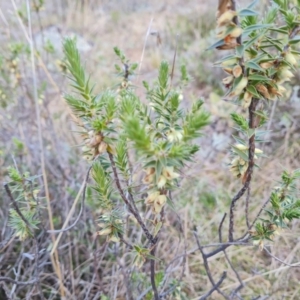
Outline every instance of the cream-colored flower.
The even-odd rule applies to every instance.
[[[100,155],[101,154],[105,152],[106,152],[107,147],[108,145],[104,142],[102,141],[98,147],[98,151]]]
[[[272,67],[274,63],[275,62],[269,61],[271,62],[264,62],[260,64],[260,67],[264,69],[268,69]]]
[[[233,76],[229,76],[225,78],[222,80],[222,81],[224,85],[228,85],[232,83],[234,79],[234,77]]]
[[[119,242],[120,241],[119,237],[115,236],[117,235],[112,234],[112,236],[111,234],[108,240],[112,242]]]
[[[248,83],[248,79],[247,77],[243,77],[232,92],[229,94],[229,98],[232,98],[240,95],[245,87],[246,87]]]
[[[153,167],[149,167],[151,168],[148,168],[144,171],[146,171],[146,175],[143,180],[143,183],[148,184],[153,183],[155,175],[155,168]]]
[[[247,91],[244,94],[242,106],[245,110],[246,109],[250,106],[252,99],[252,94]]]
[[[285,56],[285,60],[289,63],[294,66],[298,65],[296,64],[298,63],[296,58],[295,55],[293,55],[290,51],[286,53]]]
[[[233,74],[235,78],[237,78],[241,76],[242,74],[242,67],[239,65],[235,65],[237,66],[234,66],[233,70]]]
[[[236,27],[233,31],[230,32],[230,36],[234,38],[236,38],[240,36],[243,32],[243,31],[240,27]]]
[[[154,203],[154,202],[158,197],[160,194],[160,192],[159,191],[155,191],[155,192],[150,193],[146,199],[145,202],[145,204],[149,205],[153,203]]]
[[[162,172],[163,176],[168,180],[171,180],[179,177],[180,175],[178,173],[174,172],[174,167],[172,166],[168,167],[165,167]]]
[[[164,187],[167,181],[167,179],[164,175],[160,175],[157,182],[157,187],[160,189]]]
[[[103,229],[102,230],[97,232],[98,235],[107,235],[111,233],[112,231],[111,227],[107,227]]]
[[[176,129],[171,128],[168,133],[167,136],[167,137],[170,142],[177,142],[182,140],[183,136],[182,131],[174,130]]]
[[[160,213],[162,209],[165,204],[167,199],[165,195],[159,195],[154,202],[154,204],[153,209],[156,214]]]
[[[233,19],[237,14],[237,12],[232,10],[228,10],[225,12],[218,18],[217,23],[218,27],[219,27],[230,24]]]
[[[289,67],[285,67],[281,69],[277,74],[277,79],[278,77],[277,83],[281,84],[282,83],[287,82],[285,81],[290,81],[290,79],[294,77],[294,75],[289,69]]]

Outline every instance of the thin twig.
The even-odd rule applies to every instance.
[[[11,283],[16,285],[20,285],[22,286],[35,284],[37,281],[36,279],[29,281],[25,282],[21,281],[17,281],[12,279],[8,277],[0,277],[0,282],[2,281]]]
[[[224,248],[223,252],[227,261],[229,264],[231,268],[234,272],[240,283],[240,286],[234,290],[232,294],[236,294],[238,290],[239,290],[244,286],[242,281],[238,273],[234,267],[227,254],[226,250]],[[221,221],[219,228],[219,242],[222,243],[222,226],[226,217],[226,213],[225,213]]]
[[[150,260],[150,274],[151,284],[154,295],[154,300],[159,300],[159,296],[155,281],[155,262],[154,258]],[[156,247],[154,247],[156,246],[152,247],[150,254],[151,256],[155,257],[155,253]]]
[[[115,182],[121,197],[124,202],[127,206],[129,210],[134,216],[140,225],[146,236],[152,245],[155,245],[157,238],[154,238],[147,228],[145,224],[142,220],[140,215],[139,212],[134,209],[131,203],[127,197],[126,197],[122,188],[121,185],[117,171],[114,159],[112,154],[110,153],[108,153],[109,158],[111,163],[111,166],[113,171]]]
[[[196,231],[193,231],[194,236],[199,249],[202,255],[204,266],[208,277],[213,287],[212,288],[211,293],[216,290],[218,293],[222,295],[225,299],[229,299],[219,288],[219,287],[223,281],[224,280],[226,276],[226,272],[224,272],[221,278],[224,276],[223,280],[222,279],[220,283],[220,280],[218,281],[219,285],[216,284],[211,274],[211,273],[208,262],[207,255],[205,254],[201,245]],[[202,298],[202,299],[206,299],[207,297],[206,298]]]
[[[207,293],[199,298],[199,300],[204,300],[208,299],[208,298],[213,292],[219,288],[226,277],[226,275],[227,275],[225,271],[224,271],[220,279],[219,280],[211,290]]]
[[[125,244],[128,248],[133,249],[133,247],[130,243],[126,241],[122,235],[119,235],[119,238],[121,242]]]
[[[234,240],[233,238],[234,224],[234,211],[236,203],[244,194],[249,187],[252,179],[252,175],[255,164],[254,160],[255,152],[255,134],[254,134],[250,137],[249,142],[249,150],[248,157],[249,161],[248,163],[249,165],[245,175],[245,182],[242,188],[241,189],[232,200],[231,203],[230,208],[229,229],[229,233],[228,237],[230,242]],[[259,99],[253,98],[249,107],[249,128],[254,129],[257,127],[257,121],[255,113],[257,105],[259,101]]]
[[[227,213],[224,213],[224,215],[221,221],[218,229],[219,237],[219,241],[222,245],[223,244],[222,237],[222,230],[223,224],[227,215]]]
[[[171,88],[172,84],[174,76],[175,66],[177,54],[178,44],[178,36],[179,36],[177,33],[176,38],[176,42],[174,55],[173,60],[171,73],[170,78],[171,78],[170,82],[170,86]]]
[[[249,214],[249,206],[250,194],[251,190],[251,186],[250,184],[247,190],[247,192],[245,204],[245,213],[246,223],[248,230],[250,229]]]
[[[53,220],[52,211],[50,200],[50,196],[46,171],[45,158],[43,141],[39,102],[38,98],[36,69],[35,62],[35,49],[33,44],[32,29],[31,15],[30,6],[29,0],[26,0],[26,4],[28,23],[28,33],[19,13],[15,1],[11,0],[15,11],[16,16],[30,47],[31,65],[33,82],[33,92],[35,105],[35,109],[38,129],[38,139],[40,147],[40,160],[41,166],[47,206],[48,216],[49,214],[50,229],[53,230],[54,228]],[[63,284],[63,280],[61,272],[59,266],[59,259],[58,254],[56,251],[54,254],[54,258],[51,256],[53,267],[59,279],[61,296],[65,298],[65,292]],[[51,238],[53,244],[55,241],[55,237],[52,233]]]
[[[33,238],[35,245],[35,281],[37,285],[41,299],[44,299],[40,284],[39,277],[39,245],[38,241],[34,232],[34,228],[32,226],[25,217],[19,208],[17,203],[14,198],[9,187],[7,183],[4,186],[6,192],[13,206],[17,213],[28,228],[28,229],[30,233]]]
[[[263,249],[268,255],[269,255],[276,260],[285,265],[291,267],[300,267],[299,264],[299,262],[294,264],[290,264],[286,263],[280,259],[269,252],[265,246]]]
[[[25,223],[29,230],[31,235],[34,236],[34,232],[32,227],[31,225],[20,210],[15,200],[7,183],[5,183],[4,186],[6,192],[13,206],[17,213],[20,217],[24,223]]]
[[[257,220],[260,216],[264,209],[270,201],[270,198],[268,198],[263,205],[260,210],[256,217],[252,223],[249,228],[249,230],[252,229],[252,228],[255,224]]]
[[[120,258],[116,257],[117,260],[120,267],[120,269],[123,275],[125,287],[126,287],[126,300],[134,300],[132,292],[131,282],[130,279],[126,273],[126,271],[125,267],[122,262]]]
[[[240,284],[232,293],[232,295],[235,295],[238,291],[244,287],[244,284],[239,274],[233,265],[230,259],[229,258],[227,253],[225,249],[223,252],[224,252],[225,257],[231,268],[235,274]]]

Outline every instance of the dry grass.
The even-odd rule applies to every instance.
[[[175,299],[197,299],[211,288],[191,230],[196,225],[203,245],[218,242],[218,224],[229,207],[230,199],[241,185],[228,174],[228,150],[232,132],[232,124],[227,115],[236,108],[221,100],[222,90],[220,83],[221,74],[219,70],[212,68],[212,63],[221,53],[205,52],[205,48],[214,40],[214,18],[216,2],[189,0],[163,1],[98,1],[52,0],[46,1],[46,8],[38,14],[32,13],[33,34],[36,38],[36,48],[46,44],[38,44],[38,38],[52,32],[54,37],[76,33],[81,40],[82,54],[98,90],[113,86],[119,81],[114,75],[115,57],[112,48],[116,46],[120,47],[132,61],[140,61],[144,45],[145,50],[139,79],[134,78],[138,91],[142,95],[141,80],[152,80],[155,76],[161,59],[172,61],[175,47],[175,36],[179,36],[177,65],[183,60],[194,79],[184,98],[187,104],[195,97],[204,96],[206,109],[212,113],[212,123],[199,141],[202,148],[195,164],[185,170],[185,179],[174,199],[177,212],[181,217],[186,246],[180,233],[178,217],[170,210],[167,217],[167,223],[159,243],[157,255],[162,260],[157,269],[167,271],[169,283],[178,280],[182,271],[182,254],[188,253],[181,286],[183,298]],[[60,41],[56,39],[55,54],[42,52],[38,64],[37,73],[42,134],[45,157],[45,171],[47,175],[54,226],[60,228],[66,219],[85,175],[87,167],[80,157],[80,152],[76,147],[80,141],[77,135],[68,110],[60,94],[68,89],[68,84],[55,62],[62,59]],[[21,41],[27,43],[10,1],[0,1],[2,59],[0,87],[7,98],[1,100],[0,117],[0,181],[6,181],[6,166],[16,164],[20,170],[27,170],[34,174],[41,174],[40,149],[38,138],[38,124],[35,112],[29,56],[25,53],[20,54],[16,70],[12,69],[13,54],[10,45]],[[94,236],[97,212],[89,205],[76,229],[64,234],[57,247],[66,299],[99,299],[102,291],[113,299],[125,299],[126,279],[125,266],[128,262],[125,257],[117,258],[124,246],[113,246]],[[269,120],[271,132],[265,150],[269,157],[260,161],[261,170],[256,170],[252,186],[250,207],[252,220],[270,194],[282,171],[299,168],[300,147],[299,142],[299,102],[287,100],[277,104],[274,116]],[[271,299],[299,299],[299,269],[284,266],[255,247],[229,247],[228,254],[246,285],[241,292],[242,299],[251,299],[255,297],[268,295]],[[33,269],[32,261],[21,256],[21,252],[30,252],[33,244],[29,241],[22,243],[13,237],[0,252],[0,276],[11,276],[13,268],[20,269],[22,281]],[[271,253],[290,264],[300,261],[299,223],[296,222],[269,246]],[[40,256],[44,271],[40,274],[43,288],[48,291],[47,299],[59,299],[59,281],[50,262],[49,255],[46,251]],[[220,253],[209,260],[214,278],[219,279],[223,271],[227,270],[227,277],[222,286],[223,291],[231,291],[238,283],[236,277]],[[5,242],[12,234],[7,224],[9,200],[4,196],[0,198],[0,240]],[[18,287],[13,299],[40,299],[33,293],[28,296],[30,289]],[[141,285],[139,275],[132,269],[131,285],[142,292],[146,288]],[[246,231],[245,221],[243,217],[237,219],[236,236]],[[151,35],[145,38],[150,23],[152,32],[159,32],[163,44],[157,45],[157,36]],[[21,1],[15,1],[24,16],[23,21],[26,25],[26,12]],[[243,216],[244,204],[241,200],[237,206],[237,216]],[[2,284],[4,290],[10,295],[13,284]],[[19,150],[13,137],[22,142],[23,148]],[[50,240],[44,239],[42,244],[45,249],[49,247]],[[215,292],[210,299],[222,299]],[[137,235],[137,240],[142,238],[135,232],[131,232],[132,237]],[[45,228],[49,226],[45,212]],[[229,228],[225,221],[224,228]]]

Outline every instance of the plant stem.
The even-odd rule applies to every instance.
[[[153,245],[156,243],[157,239],[158,238],[154,238],[147,228],[145,224],[142,220],[140,215],[138,211],[135,210],[130,202],[125,195],[123,189],[122,189],[114,159],[112,154],[110,153],[108,153],[108,154],[111,164],[114,176],[115,181],[119,192],[122,199],[126,205],[127,205],[129,210],[134,216],[140,225],[150,243]]]
[[[155,300],[159,300],[159,296],[155,281],[155,260],[153,259],[151,259],[150,262],[151,281],[152,289],[154,294],[154,298]],[[154,245],[150,253],[154,258],[155,256],[155,247]]]

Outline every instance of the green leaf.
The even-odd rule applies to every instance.
[[[238,15],[242,17],[249,16],[255,16],[259,14],[257,12],[252,10],[248,8],[244,9],[243,9],[238,12]]]
[[[153,235],[155,237],[158,233],[160,230],[162,226],[162,222],[158,222],[155,226],[155,227]]]
[[[246,42],[244,44],[244,48],[247,49],[255,43],[260,37],[264,35],[264,32],[261,33],[255,36]]]
[[[287,35],[289,34],[288,30],[279,28],[271,28],[268,30],[281,33]]]
[[[250,86],[247,86],[246,90],[250,93],[256,98],[260,98],[261,97],[260,94],[259,95],[256,89],[253,85],[248,85]]]
[[[272,24],[258,24],[254,25],[251,25],[243,29],[243,34],[249,34],[257,30],[265,29],[270,28],[274,25]]]
[[[236,113],[231,113],[231,117],[232,119],[236,124],[237,125],[243,130],[247,130],[249,127],[247,120],[242,116]]]
[[[298,44],[296,43],[300,42],[300,35],[295,36],[292,40],[289,40],[289,44],[293,45],[294,44]]]
[[[247,154],[243,151],[240,150],[233,145],[232,147],[235,153],[239,155],[243,160],[247,162],[249,161],[248,154]]]
[[[248,9],[252,9],[253,8],[258,4],[259,0],[255,0],[247,6]]]
[[[271,79],[265,76],[257,74],[251,74],[250,76],[249,74],[248,80],[261,81],[271,81]]]
[[[165,61],[163,61],[160,66],[159,71],[158,79],[161,90],[162,88],[163,90],[167,88],[168,81],[169,77],[169,64]]]
[[[222,40],[224,39],[220,40],[215,43],[206,49],[206,51],[209,50],[211,50],[221,46],[225,44],[224,40]]]
[[[249,61],[245,63],[245,66],[248,68],[259,71],[264,72],[265,72],[265,70],[261,68],[258,64],[252,61]]]
[[[242,58],[244,54],[244,50],[245,50],[243,45],[239,45],[241,46],[237,46],[236,49],[237,56],[241,58],[241,56]]]
[[[249,128],[247,132],[248,138],[250,139],[255,133],[255,128]]]

